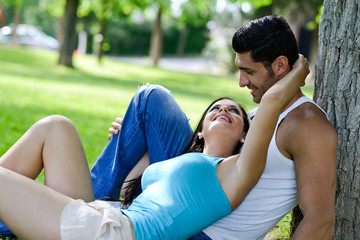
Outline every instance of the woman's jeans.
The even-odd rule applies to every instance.
[[[144,154],[148,151],[149,155],[150,164],[172,158],[180,155],[188,143],[192,134],[192,130],[185,114],[181,109],[171,94],[170,91],[160,86],[152,85],[146,85],[139,88],[132,100],[124,116],[122,126],[119,135],[114,135],[106,146],[90,171],[94,189],[95,198],[110,197],[119,199],[120,189],[126,177],[130,171]],[[7,236],[15,236],[3,225],[0,221],[0,235]],[[198,240],[209,239],[204,233],[200,233],[191,239]]]
[[[143,155],[148,151],[149,155],[150,164],[172,158],[180,155],[189,142],[192,134],[192,130],[189,124],[188,119],[173,97],[170,91],[161,86],[148,84],[139,88],[130,103],[124,117],[119,135],[114,135],[105,148],[95,163],[91,170],[91,176],[94,188],[95,198],[110,197],[118,199],[120,195],[120,189],[127,175]]]
[[[90,171],[94,189],[95,198],[110,197],[118,199],[120,194],[120,189],[127,175],[143,155],[148,151],[149,155],[150,164],[172,158],[181,154],[189,142],[193,132],[189,124],[188,119],[173,97],[170,91],[161,86],[148,84],[139,88],[130,103],[124,117],[119,135],[114,135],[106,146]],[[211,239],[205,234],[201,232],[191,238],[191,240],[206,240]]]

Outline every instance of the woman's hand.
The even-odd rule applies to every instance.
[[[110,134],[109,133],[108,138],[110,141],[113,135],[118,135],[122,124],[123,119],[119,117],[117,117],[115,121],[111,123],[111,127],[108,130]]]
[[[274,85],[270,87],[262,97],[261,102],[265,101],[272,102],[271,106],[277,106],[280,110],[284,109],[299,91],[301,86],[305,85],[305,80],[309,72],[309,65],[307,59],[303,55],[299,54],[299,58],[294,64],[292,70],[285,75],[284,77],[277,81]]]
[[[299,57],[295,63],[294,62],[293,69],[294,71],[298,71],[299,75],[300,76],[296,79],[299,79],[300,83],[299,82],[300,86],[304,86],[305,85],[305,81],[306,77],[309,73],[310,72],[309,68],[309,64],[307,60],[303,55],[299,54]]]

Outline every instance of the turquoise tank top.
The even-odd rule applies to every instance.
[[[137,240],[148,239],[187,239],[218,220],[231,213],[231,207],[229,201],[221,187],[216,175],[216,165],[224,159],[214,157],[200,153],[188,153],[172,159],[152,164],[145,171],[142,178],[142,187],[143,191],[127,210],[122,210],[129,218],[133,224],[135,235]]]

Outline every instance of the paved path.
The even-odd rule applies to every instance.
[[[178,58],[164,57],[159,60],[158,65],[159,68],[186,72],[197,73],[219,74],[221,74],[221,70],[218,66],[217,62],[213,59],[209,59],[198,57],[188,57]],[[121,61],[141,65],[152,65],[148,57],[110,57],[112,58]]]

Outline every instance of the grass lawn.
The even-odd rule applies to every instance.
[[[78,56],[74,58],[75,70],[56,65],[58,53],[49,51],[36,50],[19,47],[0,46],[0,156],[35,122],[48,115],[57,114],[63,115],[71,119],[77,128],[85,149],[90,168],[107,142],[107,130],[116,116],[123,116],[129,101],[139,86],[145,83],[160,84],[170,89],[180,105],[190,119],[190,124],[194,127],[203,111],[212,100],[221,96],[229,96],[240,102],[249,110],[256,106],[252,101],[248,89],[239,89],[237,77],[216,76],[174,72],[151,67],[142,67],[106,59],[99,65],[93,56]],[[305,86],[304,91],[308,96],[312,96],[313,89]],[[43,175],[37,180],[43,182]],[[278,239],[282,239],[281,235]]]

